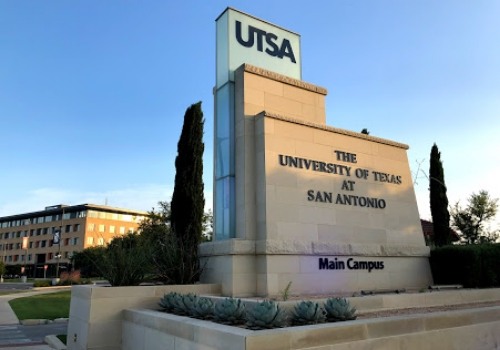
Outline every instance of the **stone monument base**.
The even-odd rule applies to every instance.
[[[361,292],[362,290],[411,289],[427,288],[432,282],[432,277],[428,262],[429,248],[413,246],[336,244],[296,241],[289,242],[269,241],[249,241],[237,239],[205,243],[200,246],[200,253],[204,270],[202,276],[202,283],[217,283],[221,285],[223,296],[244,297],[258,296],[263,297],[279,296],[290,285],[289,293],[296,295],[311,295]]]

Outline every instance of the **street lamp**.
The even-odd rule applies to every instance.
[[[56,255],[55,256],[56,261],[57,259],[56,268],[56,276],[54,277],[58,278],[59,274],[59,266],[61,253],[60,250],[60,244],[62,227],[59,229],[55,229],[53,234],[54,236],[53,240],[53,244],[57,244],[58,246],[58,251]]]

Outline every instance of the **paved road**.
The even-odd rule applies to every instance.
[[[44,344],[44,338],[48,335],[58,335],[67,333],[67,322],[63,322],[59,323],[54,323],[43,325],[24,326],[19,324],[15,325],[0,325],[0,349],[7,346],[20,345]]]
[[[5,283],[0,283],[0,290],[23,290],[32,289],[33,287],[33,283],[4,282]]]

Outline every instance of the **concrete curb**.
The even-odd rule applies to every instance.
[[[30,319],[20,320],[19,323],[26,326],[39,325],[54,323],[62,323],[67,322],[70,320],[67,318],[58,318],[53,320],[45,319]]]
[[[66,345],[61,342],[57,336],[53,335],[49,335],[45,337],[44,340],[51,348],[58,350],[65,350],[67,349]]]

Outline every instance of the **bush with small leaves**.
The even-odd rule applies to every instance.
[[[244,323],[245,319],[245,306],[241,300],[241,299],[227,298],[223,300],[216,303],[214,309],[214,319],[218,322],[226,324],[235,325]]]
[[[297,304],[296,304],[292,312],[292,323],[298,325],[308,325],[321,323],[325,322],[326,318],[326,314],[324,310],[320,306],[317,302],[307,301],[303,301]]]
[[[214,313],[214,304],[211,299],[204,297],[200,297],[195,299],[194,303],[193,308],[191,311],[191,315],[196,318],[204,319],[208,319],[212,317]]]
[[[165,294],[163,298],[160,299],[159,306],[166,312],[171,312],[174,310],[176,297],[177,299],[179,295],[179,294],[175,292],[172,292]]]
[[[326,316],[327,320],[332,322],[341,321],[354,320],[357,316],[355,315],[356,309],[352,307],[347,299],[343,298],[328,298],[324,306],[326,312]]]
[[[286,311],[280,308],[278,303],[271,301],[265,300],[256,304],[254,307],[247,311],[246,316],[247,322],[247,326],[252,329],[265,329],[285,327],[287,324],[287,315]]]

